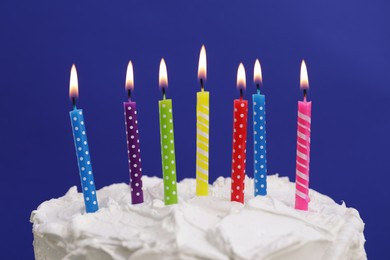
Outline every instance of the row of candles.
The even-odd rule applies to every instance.
[[[166,98],[166,91],[168,87],[168,77],[165,60],[161,59],[159,70],[159,85],[162,91],[162,98],[159,102],[159,110],[161,153],[165,205],[178,204],[177,180],[174,137],[173,112],[172,100]],[[237,73],[237,87],[240,93],[239,99],[234,99],[232,153],[231,191],[231,201],[244,203],[244,186],[246,163],[246,148],[248,113],[248,100],[245,100],[243,94],[246,87],[246,78],[244,66],[240,62]],[[296,163],[296,182],[295,209],[307,210],[309,201],[309,166],[310,156],[311,102],[307,101],[308,79],[306,65],[303,60],[301,64],[300,84],[303,91],[303,101],[298,101],[298,121]],[[73,106],[70,115],[86,212],[90,213],[98,211],[98,203],[87,138],[83,110],[76,107],[76,101],[78,94],[78,79],[75,65],[72,65],[70,77],[70,96]],[[203,45],[200,52],[198,68],[198,78],[200,82],[200,90],[197,94],[196,117],[197,121],[196,142],[196,196],[207,196],[209,191],[209,114],[210,110],[209,101],[209,92],[205,90],[205,83],[207,76],[206,50]],[[125,87],[129,100],[123,103],[125,120],[130,178],[131,198],[131,204],[143,203],[142,165],[140,149],[137,108],[137,103],[130,98],[134,87],[133,63],[129,61],[127,69]],[[254,66],[254,83],[256,87],[256,93],[252,95],[253,117],[254,165],[254,195],[267,196],[266,124],[266,118],[265,95],[261,94],[262,76],[260,63],[257,59]]]

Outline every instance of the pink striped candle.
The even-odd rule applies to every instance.
[[[308,88],[309,88],[307,71],[305,63],[303,59],[301,66],[301,73],[300,77],[301,85],[301,89],[303,89],[304,97],[303,101],[298,101],[298,115],[297,144],[296,167],[296,183],[295,206],[296,209],[307,211],[308,209],[308,204],[310,200],[309,195],[309,177],[310,155],[310,143],[311,121],[311,110],[312,102],[308,102],[306,96]]]
[[[132,204],[137,204],[144,202],[143,195],[142,174],[141,157],[138,130],[138,123],[136,106],[136,102],[131,100],[131,92],[134,88],[133,71],[133,67],[131,61],[129,61],[127,70],[126,79],[126,88],[128,95],[128,102],[124,102],[124,110],[126,130],[127,141],[128,151],[128,158],[130,177],[131,196],[131,200]]]

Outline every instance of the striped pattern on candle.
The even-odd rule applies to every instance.
[[[309,176],[310,154],[310,142],[311,120],[311,102],[299,102],[298,109],[298,118],[297,141],[296,170],[296,181],[295,208],[302,210],[308,210],[309,196]]]
[[[199,92],[197,95],[197,127],[196,160],[196,194],[199,196],[208,196],[208,179],[209,175],[208,171],[209,157],[209,92]]]

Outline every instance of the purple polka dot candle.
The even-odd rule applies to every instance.
[[[137,117],[136,102],[131,101],[131,92],[134,88],[133,71],[132,61],[129,61],[127,69],[126,80],[126,88],[128,95],[128,101],[123,103],[124,105],[124,110],[126,131],[128,151],[128,158],[130,177],[131,198],[132,204],[136,204],[143,203],[144,200],[143,197],[142,174],[141,157],[139,139],[138,121]]]

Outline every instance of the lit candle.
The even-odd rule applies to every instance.
[[[261,68],[259,60],[256,60],[254,67],[254,82],[257,89],[257,93],[253,95],[253,125],[254,157],[254,196],[263,195],[263,196],[267,194],[267,180],[266,182],[267,174],[266,147],[266,126],[265,103],[265,95],[260,94],[260,87],[262,84],[262,75]]]
[[[209,92],[204,90],[204,83],[207,77],[207,73],[206,52],[204,45],[203,45],[200,52],[198,68],[198,78],[200,81],[201,91],[197,93],[197,105],[196,109],[197,123],[197,139],[196,146],[197,144],[196,157],[196,194],[199,196],[208,196],[208,179],[209,175],[208,171],[209,155]]]
[[[128,101],[123,103],[124,107],[125,122],[128,151],[128,159],[130,176],[131,198],[132,204],[137,204],[143,202],[142,177],[142,172],[141,159],[138,129],[138,123],[136,106],[136,102],[131,100],[131,93],[134,88],[134,78],[132,62],[130,60],[127,67],[126,82],[125,86],[128,96]]]
[[[177,185],[175,153],[174,138],[173,116],[172,109],[172,99],[166,99],[166,90],[168,86],[167,67],[163,58],[160,63],[159,74],[159,86],[161,87],[163,95],[163,99],[159,101],[159,108],[160,130],[161,149],[162,163],[163,174],[164,192],[164,197],[165,205],[177,204],[178,200],[177,191]]]
[[[246,147],[247,125],[248,101],[243,99],[243,92],[246,86],[246,79],[244,65],[240,63],[237,74],[237,87],[240,91],[240,99],[234,99],[234,112],[233,135],[232,169],[231,192],[231,201],[235,201],[239,202],[244,203],[244,182],[245,178],[246,158]]]
[[[306,65],[303,59],[301,65],[300,82],[300,86],[303,91],[303,101],[298,101],[298,118],[297,141],[296,171],[296,183],[295,206],[296,209],[308,211],[309,195],[309,176],[310,154],[310,143],[311,121],[311,109],[312,103],[307,101],[307,91],[309,87],[308,77]]]
[[[70,80],[70,88],[69,90],[70,98],[72,101],[73,109],[70,113],[70,117],[71,121],[74,140],[78,162],[79,174],[80,174],[82,191],[83,191],[86,212],[89,213],[96,212],[98,209],[98,205],[96,191],[92,169],[91,161],[90,157],[90,153],[87,140],[86,130],[84,117],[82,109],[77,109],[76,104],[76,100],[78,97],[78,83],[77,72],[74,64],[71,69]]]

